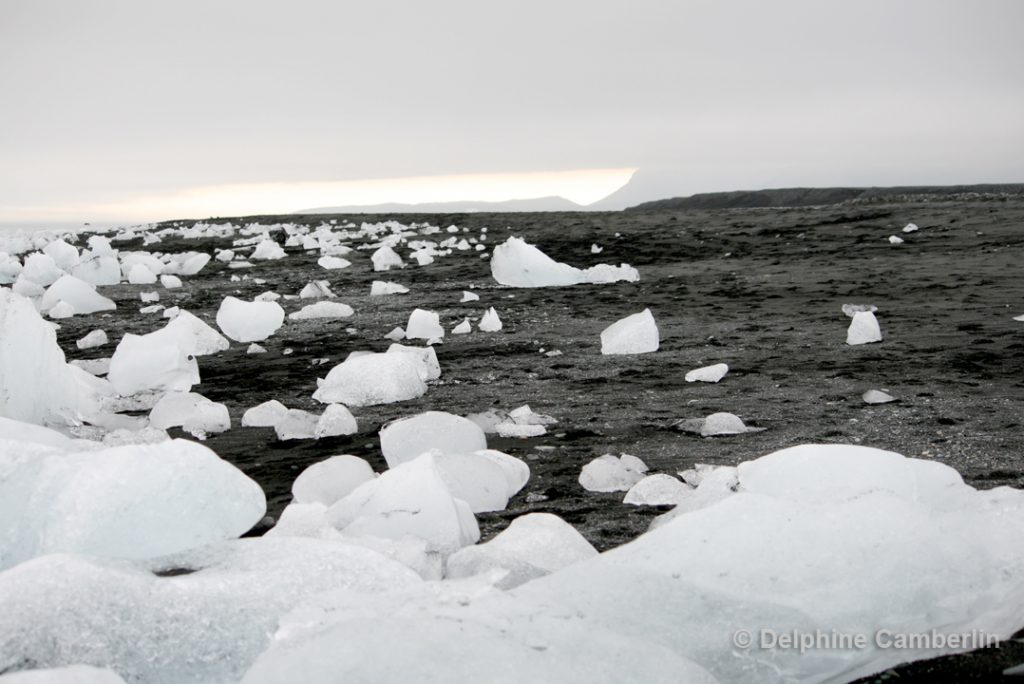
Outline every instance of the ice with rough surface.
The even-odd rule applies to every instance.
[[[314,429],[314,438],[318,439],[326,437],[355,434],[358,430],[357,421],[346,407],[341,404],[329,404],[319,418]]]
[[[344,542],[284,537],[239,540],[149,561],[118,561],[61,554],[37,558],[0,575],[0,644],[0,667],[53,667],[76,663],[108,666],[129,681],[153,684],[219,684],[238,681],[257,656],[267,647],[281,617],[303,599],[337,589],[361,593],[400,589],[422,582],[414,571],[367,548]]]
[[[858,304],[851,304],[847,303],[842,305],[842,310],[845,315],[851,318],[858,312],[876,312],[878,307],[874,305]]]
[[[388,245],[383,245],[371,255],[374,272],[386,271],[392,268],[404,268],[404,262],[400,256]]]
[[[478,575],[497,569],[505,571],[496,584],[499,588],[510,589],[534,578],[546,575],[583,560],[597,556],[597,551],[577,530],[557,516],[549,513],[531,513],[515,518],[507,528],[486,543],[462,548],[447,558],[445,574],[446,578],[460,578]]]
[[[238,342],[258,342],[266,339],[279,329],[284,321],[284,311],[278,303],[272,301],[268,302],[258,301],[248,302],[229,296],[222,301],[216,316],[217,325],[228,338]]]
[[[373,536],[399,540],[406,536],[418,537],[426,542],[430,550],[447,553],[477,541],[480,535],[474,515],[466,502],[453,497],[440,471],[434,454],[428,452],[414,459],[391,468],[376,478],[361,485],[328,509],[327,518],[331,525],[345,534],[355,536]]]
[[[409,317],[405,330],[406,339],[424,339],[429,340],[444,337],[445,331],[439,320],[439,316],[437,313],[417,308],[412,311]]]
[[[380,296],[409,293],[409,289],[397,283],[381,281],[372,281],[370,295],[373,296]]]
[[[276,260],[284,258],[286,254],[285,250],[274,240],[267,239],[260,242],[256,247],[248,259],[255,260]]]
[[[720,363],[709,366],[699,368],[688,372],[685,376],[685,382],[700,382],[717,383],[728,373],[729,369],[728,365],[724,363]]]
[[[119,394],[126,396],[149,390],[172,391],[187,391],[200,382],[198,366],[195,358],[196,346],[196,336],[190,323],[185,318],[176,318],[161,329],[145,335],[124,334],[111,359],[108,379]]]
[[[63,275],[48,287],[40,302],[40,310],[44,312],[49,310],[60,301],[66,302],[72,306],[76,314],[88,314],[100,311],[115,310],[117,305],[111,300],[99,294],[91,284],[71,275]]]
[[[627,317],[616,322],[606,328],[601,334],[601,353],[606,355],[619,354],[636,354],[653,352],[659,350],[660,338],[658,327],[650,310],[646,309],[641,312]]]
[[[421,377],[426,381],[438,379],[441,375],[441,371],[436,352],[432,346],[421,347],[392,343],[386,351],[386,353],[402,353],[411,354],[421,366]]]
[[[150,425],[158,429],[166,429],[172,427],[181,427],[191,434],[205,434],[222,432],[230,429],[230,420],[228,410],[224,404],[213,402],[199,394],[188,392],[167,392],[151,410],[149,417]]]
[[[304,299],[331,298],[336,296],[331,290],[327,280],[317,280],[309,283],[299,292],[299,297]]]
[[[618,267],[607,265],[601,265],[582,270],[564,263],[556,262],[536,247],[517,237],[509,237],[506,242],[496,247],[490,260],[492,275],[497,282],[504,285],[528,288],[539,287],[565,286],[586,283],[607,283],[623,280],[633,282],[639,280],[639,274],[635,269],[625,264]]]
[[[589,491],[600,492],[608,492],[627,491],[644,477],[648,467],[638,458],[628,454],[622,454],[619,458],[609,453],[594,459],[584,466],[578,479],[581,486]]]
[[[260,520],[266,510],[263,492],[258,485],[206,447],[192,441],[174,440],[167,442],[84,451],[40,446],[30,447],[23,442],[0,441],[0,504],[0,518],[6,522],[0,530],[0,568],[8,568],[33,557],[51,553],[80,553],[125,558],[147,558],[239,536]]]
[[[852,316],[852,320],[848,329],[846,341],[847,345],[860,345],[870,343],[882,342],[882,335],[879,324],[874,314],[869,311],[858,311]]]
[[[437,450],[443,453],[460,453],[465,454],[487,449],[486,435],[479,425],[469,419],[449,413],[437,411],[428,411],[423,413],[393,421],[384,426],[380,432],[381,451],[390,469],[412,460],[423,453],[432,450]]]
[[[393,403],[418,398],[427,392],[427,386],[422,376],[422,362],[413,355],[402,353],[372,353],[348,358],[329,372],[313,395],[314,399],[323,403],[340,403],[357,407]]]
[[[195,355],[199,356],[215,354],[229,349],[230,345],[229,341],[211,326],[201,319],[186,310],[180,309],[172,316],[172,320],[182,319],[189,325],[195,337]]]
[[[299,503],[318,503],[328,507],[345,497],[365,482],[373,480],[376,476],[370,465],[364,459],[350,455],[337,455],[311,465],[301,472],[293,483],[291,490],[295,501]]]
[[[314,439],[316,430],[320,417],[313,413],[299,409],[288,409],[286,414],[273,425],[277,438],[281,441],[297,439]]]

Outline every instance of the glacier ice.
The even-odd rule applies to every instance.
[[[311,465],[301,472],[293,483],[291,490],[295,501],[299,503],[318,503],[328,507],[346,496],[359,486],[375,478],[376,474],[364,459],[349,455],[337,455]]]
[[[620,458],[608,453],[594,459],[584,466],[578,479],[580,485],[589,491],[600,492],[606,492],[627,491],[638,482],[642,480],[647,470],[647,466],[637,457],[627,454],[622,454]]]
[[[156,404],[150,412],[149,421],[152,427],[165,430],[171,427],[181,427],[191,434],[206,434],[226,431],[231,427],[228,409],[224,404],[213,402],[199,394],[188,392],[167,392]]]
[[[383,245],[374,252],[371,256],[374,271],[386,271],[392,268],[404,268],[404,262],[400,256],[388,245]]]
[[[652,314],[649,309],[644,309],[642,312],[629,316],[614,323],[603,330],[601,334],[601,353],[606,355],[615,354],[636,354],[653,352],[658,350],[660,342],[659,330]]]
[[[412,460],[426,451],[437,450],[443,453],[470,453],[487,449],[486,437],[479,425],[466,418],[445,412],[435,411],[428,411],[416,415],[392,421],[384,426],[380,431],[381,451],[390,469]]]
[[[692,488],[685,483],[676,478],[666,474],[654,474],[645,477],[634,484],[627,492],[622,503],[633,505],[650,505],[654,506],[667,505],[677,505],[692,492]]]
[[[222,301],[216,316],[217,325],[228,338],[238,342],[257,342],[267,339],[284,323],[284,311],[278,303],[272,301],[268,302],[259,301],[247,302],[229,295]]]
[[[249,427],[273,427],[276,423],[287,415],[288,410],[286,406],[277,400],[269,400],[246,410],[242,417],[241,422],[242,426]]]
[[[852,316],[852,320],[848,329],[846,341],[847,345],[859,345],[878,342],[882,342],[882,335],[879,324],[874,314],[869,311],[858,311]]]
[[[862,394],[862,400],[868,404],[882,404],[897,401],[896,398],[884,391],[871,389],[866,391]]]
[[[729,369],[728,364],[720,363],[709,366],[699,368],[688,372],[685,376],[685,382],[700,382],[717,383],[728,373]]]
[[[357,407],[393,403],[419,397],[426,393],[427,386],[422,376],[422,362],[413,355],[402,353],[371,353],[348,358],[329,372],[313,395],[314,399],[323,403],[339,403]]]
[[[497,313],[493,307],[491,307],[485,312],[478,325],[478,329],[483,332],[496,332],[502,330],[502,323]]]
[[[326,319],[333,320],[350,317],[355,313],[351,306],[340,302],[334,302],[323,301],[305,306],[298,311],[288,315],[289,320],[303,320]]]
[[[48,287],[40,302],[40,310],[45,312],[62,300],[73,306],[76,314],[88,314],[96,312],[116,309],[116,304],[111,300],[99,294],[92,285],[71,275],[63,275]]]
[[[409,317],[405,330],[406,339],[423,339],[430,340],[444,337],[445,331],[439,320],[439,316],[437,313],[417,308],[412,311]]]
[[[118,344],[111,359],[107,378],[119,394],[126,396],[149,390],[174,391],[187,391],[200,382],[198,367],[195,357],[196,347],[196,336],[189,322],[183,317],[172,319],[164,328],[145,335],[125,334]]]
[[[538,287],[564,286],[585,283],[608,283],[623,280],[633,282],[639,280],[639,274],[635,269],[625,264],[618,267],[601,265],[582,270],[564,263],[556,262],[536,247],[517,237],[509,237],[505,243],[496,247],[490,260],[492,275],[497,282],[504,285],[527,288]]]
[[[380,296],[409,293],[409,289],[397,283],[381,281],[372,281],[370,295],[373,296]]]
[[[276,242],[270,239],[265,239],[259,243],[249,257],[252,260],[275,260],[284,258],[286,254],[285,250]]]

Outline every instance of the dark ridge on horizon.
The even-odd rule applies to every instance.
[[[1024,184],[974,184],[972,185],[865,187],[841,187],[813,188],[805,187],[701,193],[690,196],[664,199],[645,202],[629,207],[624,211],[649,211],[758,208],[815,206],[830,205],[853,201],[897,201],[912,198],[950,198],[967,195],[1016,196],[1024,194]]]

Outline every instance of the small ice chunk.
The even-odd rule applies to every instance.
[[[398,402],[416,398],[426,393],[427,386],[422,376],[422,362],[408,354],[371,353],[349,358],[331,370],[313,395],[314,399],[323,403],[343,403],[349,406],[366,406]]]
[[[373,281],[371,287],[370,296],[381,296],[408,293],[409,289],[397,283],[382,281]]]
[[[181,262],[180,274],[188,276],[198,274],[211,259],[210,254],[200,253],[195,253]]]
[[[699,368],[688,372],[685,376],[685,382],[700,382],[717,383],[728,373],[729,369],[727,364],[722,363]]]
[[[459,301],[462,303],[477,301],[481,298],[476,294],[469,291],[462,291],[462,299]]]
[[[350,266],[351,262],[343,258],[327,255],[319,258],[317,262],[319,266],[327,270],[336,270],[346,268]]]
[[[284,323],[284,310],[275,302],[248,302],[229,296],[223,300],[217,312],[216,321],[222,332],[229,338],[238,342],[250,342],[266,340]]]
[[[191,434],[204,434],[224,432],[230,428],[230,420],[227,408],[224,404],[213,402],[199,394],[188,392],[167,392],[150,411],[149,420],[151,426],[163,430],[172,427],[179,426]]]
[[[282,441],[296,439],[315,439],[315,433],[320,417],[310,412],[299,409],[289,409],[284,417],[275,423],[274,427],[278,440]]]
[[[496,332],[502,330],[502,323],[497,313],[493,307],[491,307],[485,312],[478,325],[478,330],[485,332]]]
[[[483,430],[485,434],[497,434],[497,424],[512,422],[507,412],[497,409],[491,409],[484,412],[466,415],[466,418],[477,424]]]
[[[395,327],[388,333],[383,337],[395,342],[399,342],[406,339],[406,335],[404,329],[400,327]]]
[[[705,418],[700,429],[700,434],[705,437],[712,436],[719,436],[739,434],[743,434],[752,430],[746,426],[740,418],[734,414],[726,412],[718,412],[710,415]]]
[[[288,316],[289,320],[333,319],[333,320],[351,317],[354,313],[352,307],[343,303],[322,301],[304,307],[300,310],[292,313]]]
[[[303,299],[307,299],[332,298],[336,296],[331,290],[327,280],[317,280],[308,283],[299,293],[299,297]]]
[[[888,239],[889,243],[895,245],[903,244],[905,240],[895,235],[891,235]]]
[[[404,262],[400,256],[388,245],[383,245],[374,252],[371,256],[374,271],[386,271],[392,268],[404,268]]]
[[[623,503],[631,505],[676,505],[694,491],[687,484],[672,476],[665,474],[654,474],[643,478],[631,487],[624,498]]]
[[[318,420],[314,430],[314,437],[318,439],[326,437],[355,434],[358,430],[357,421],[346,406],[340,404],[329,404]]]
[[[59,300],[55,305],[51,307],[48,314],[51,319],[62,319],[69,318],[75,315],[76,312],[74,307],[69,303],[63,300]]]
[[[370,465],[364,459],[350,455],[337,455],[311,465],[301,472],[293,483],[291,490],[295,501],[299,503],[318,503],[329,507],[349,494],[364,483],[373,480],[376,476]]]
[[[909,223],[903,227],[902,230],[903,233],[910,233],[918,231],[919,229],[917,225],[913,223]]]
[[[182,287],[182,282],[180,278],[174,275],[171,275],[161,275],[159,279],[162,285],[166,289],[174,289]]]
[[[604,248],[596,244],[592,244],[590,249],[590,253],[593,254],[598,254],[602,252]]]
[[[144,263],[135,263],[128,272],[128,282],[131,284],[151,284],[157,282],[157,277]]]
[[[873,312],[877,311],[877,307],[874,305],[860,304],[842,304],[842,310],[845,315],[851,318],[858,312]]]
[[[872,389],[863,393],[862,398],[863,401],[868,404],[882,404],[897,401],[897,399],[886,392]]]
[[[628,491],[631,487],[642,479],[647,471],[647,466],[638,458],[625,453],[618,457],[611,454],[606,454],[592,460],[584,466],[578,479],[580,485],[589,491],[602,492]]]
[[[250,256],[249,260],[276,260],[284,258],[286,254],[285,250],[275,241],[270,239],[265,239],[258,244]]]
[[[500,437],[509,438],[527,438],[541,436],[546,434],[546,428],[542,425],[523,425],[515,423],[505,422],[495,424],[495,430]]]
[[[45,312],[62,300],[71,305],[77,314],[88,314],[103,311],[116,309],[115,302],[99,294],[92,284],[71,275],[62,275],[49,286],[42,295],[39,305],[39,309]]]
[[[439,316],[437,313],[417,308],[412,311],[409,317],[405,331],[406,339],[424,339],[428,340],[444,337],[445,331],[439,320]]]
[[[855,313],[848,329],[846,341],[847,345],[859,345],[880,342],[882,341],[882,335],[879,324],[873,312],[865,311],[860,311]]]
[[[659,331],[654,318],[649,308],[641,312],[627,317],[618,321],[605,329],[601,334],[602,354],[636,354],[653,352],[658,350],[660,342]]]
[[[409,417],[393,421],[384,426],[380,432],[381,451],[390,468],[412,460],[426,451],[437,450],[442,453],[469,453],[487,449],[486,434],[475,422],[463,417],[444,412],[429,411]]]
[[[251,343],[245,352],[248,354],[261,354],[267,352],[267,348],[255,343]]]
[[[241,425],[245,427],[272,427],[278,422],[287,416],[288,410],[286,406],[277,400],[269,400],[246,410],[241,419]]]
[[[143,303],[150,303],[159,301],[160,297],[157,291],[151,292],[140,292],[140,298]]]
[[[235,252],[230,249],[225,249],[223,250],[218,250],[215,258],[219,261],[226,263],[232,261],[235,256]]]
[[[463,334],[467,334],[472,332],[472,326],[470,323],[468,318],[464,318],[462,322],[455,326],[452,330],[452,334],[458,335]]]

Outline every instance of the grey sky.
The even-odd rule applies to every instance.
[[[570,1],[466,2],[192,1],[0,0],[0,219],[12,207],[52,207],[218,183],[339,180],[442,174],[637,167],[672,179],[664,194],[790,185],[885,184],[1024,181],[1024,1],[979,1],[621,2]]]

